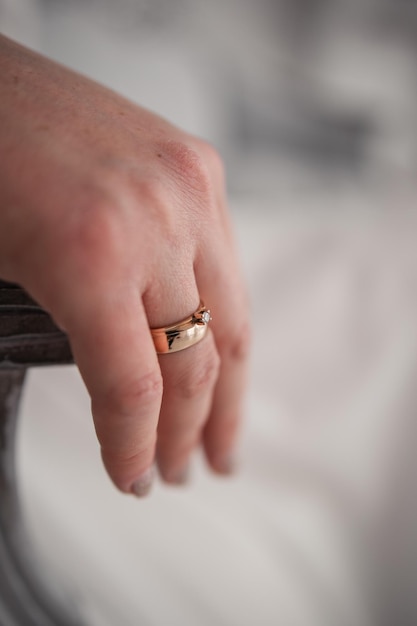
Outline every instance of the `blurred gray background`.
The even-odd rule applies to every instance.
[[[36,549],[58,593],[66,596],[72,588],[77,609],[96,626],[276,626],[415,625],[417,621],[416,401],[417,379],[417,263],[416,240],[417,99],[416,95],[417,2],[409,0],[117,0],[0,0],[0,31],[104,83],[214,144],[226,162],[230,203],[252,300],[255,336],[252,374],[242,446],[242,470],[236,479],[222,482],[206,473],[201,459],[196,459],[194,481],[183,491],[158,484],[150,500],[137,503],[114,492],[101,467],[89,412],[89,402],[75,367],[32,372],[24,403],[20,442],[21,483],[26,514]]]

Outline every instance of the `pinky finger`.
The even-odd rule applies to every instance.
[[[221,474],[229,474],[234,470],[236,463],[236,448],[242,422],[244,391],[247,380],[249,341],[249,327],[244,327],[241,336],[229,343],[217,339],[217,347],[219,351],[221,360],[221,368],[213,399],[211,412],[203,433],[203,444],[208,462],[214,471]]]

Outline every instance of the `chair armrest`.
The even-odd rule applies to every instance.
[[[64,364],[74,362],[67,336],[56,326],[49,315],[19,286],[0,281],[0,368],[7,367],[27,367],[35,365]]]
[[[74,606],[63,608],[49,593],[31,552],[31,547],[21,514],[16,474],[15,447],[19,402],[23,389],[26,371],[32,365],[64,364],[73,362],[70,346],[66,335],[58,329],[48,314],[20,287],[0,280],[0,624],[6,626],[81,626],[82,622]]]

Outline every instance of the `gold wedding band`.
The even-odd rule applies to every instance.
[[[163,354],[170,353],[186,349],[202,340],[206,334],[208,324],[211,319],[210,310],[206,309],[202,301],[200,301],[200,305],[196,312],[187,318],[175,324],[166,327],[156,328],[152,328],[151,332],[157,354]]]

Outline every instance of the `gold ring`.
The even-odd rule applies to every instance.
[[[185,349],[194,345],[203,339],[207,331],[207,326],[211,319],[210,310],[206,309],[203,302],[200,301],[199,307],[196,312],[187,318],[175,324],[166,327],[156,328],[152,328],[151,332],[157,354],[162,354],[171,353]]]

